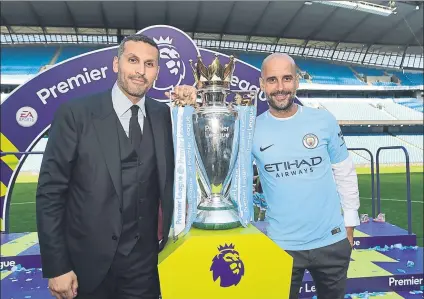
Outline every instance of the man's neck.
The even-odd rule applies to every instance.
[[[136,97],[129,94],[118,84],[118,87],[127,98],[135,105],[144,97],[144,95],[141,97]]]
[[[295,103],[294,103],[286,110],[277,110],[271,107],[270,106],[269,112],[270,110],[271,115],[277,118],[287,118],[291,117],[296,113],[298,109],[298,105]]]

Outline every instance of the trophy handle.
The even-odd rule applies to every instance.
[[[257,102],[258,96],[259,91],[251,90],[231,90],[231,93],[235,94],[233,101],[232,100],[231,105],[236,106],[257,106]]]
[[[177,99],[176,98],[177,95],[175,91],[174,90],[170,90],[172,91],[169,91],[169,101],[171,104],[171,105],[183,107],[192,104],[187,104],[187,102],[183,100]],[[198,90],[196,93],[196,100],[194,104],[191,106],[194,106],[196,108],[202,101],[201,96],[199,99]]]

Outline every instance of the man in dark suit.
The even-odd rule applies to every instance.
[[[160,289],[157,266],[159,247],[167,242],[173,210],[173,193],[174,159],[170,111],[168,106],[145,96],[157,77],[159,69],[159,49],[152,39],[141,35],[134,35],[123,39],[112,65],[117,75],[117,81],[111,90],[82,99],[69,101],[59,108],[50,129],[48,142],[41,167],[36,198],[37,224],[44,277],[49,278],[49,287],[52,295],[59,298],[102,299],[159,298]],[[163,240],[158,240],[158,222],[163,236]],[[162,216],[159,221],[159,209]]]

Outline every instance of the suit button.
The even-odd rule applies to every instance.
[[[112,238],[112,240],[116,241],[118,239],[116,235],[113,235]]]
[[[139,218],[137,219],[142,220],[143,217],[139,216]]]
[[[143,163],[142,162],[138,162],[138,164],[140,167]]]
[[[133,238],[136,239],[140,238],[139,237],[139,235],[137,235]]]

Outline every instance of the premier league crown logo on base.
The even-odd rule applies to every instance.
[[[173,113],[174,123],[177,127],[176,136],[181,136],[180,142],[176,139],[176,153],[177,168],[186,167],[186,176],[176,178],[176,205],[177,215],[184,215],[186,211],[178,211],[184,206],[188,207],[187,218],[185,222],[185,231],[192,225],[197,228],[210,230],[231,229],[242,225],[247,226],[251,219],[250,208],[252,203],[251,184],[253,177],[250,156],[256,112],[255,92],[247,91],[237,91],[233,93],[230,89],[232,76],[235,68],[234,57],[230,56],[228,62],[224,64],[220,62],[219,56],[216,54],[210,65],[206,65],[199,55],[196,63],[190,62],[198,91],[198,98],[201,98],[201,104],[196,107],[183,107],[184,103],[175,102]],[[174,227],[176,236],[181,230],[181,218]],[[233,102],[228,100],[228,95],[235,93]],[[182,124],[181,130],[182,134],[177,133]],[[186,198],[182,198],[185,190]]]
[[[210,269],[213,273],[213,280],[215,281],[219,278],[221,287],[225,287],[234,286],[238,284],[244,274],[244,265],[240,257],[239,252],[235,250],[235,245],[231,244],[229,245],[225,244],[224,246],[218,246],[219,253],[213,259],[212,265]]]

